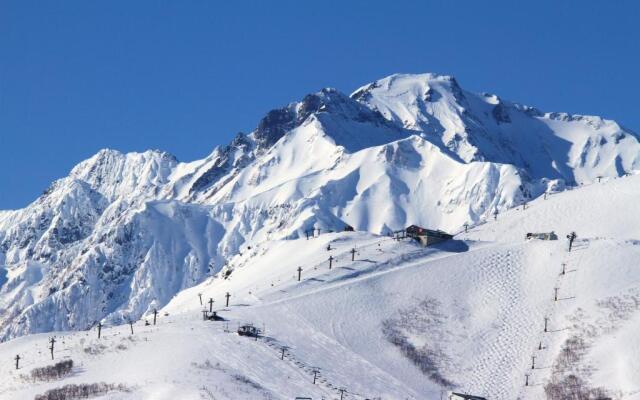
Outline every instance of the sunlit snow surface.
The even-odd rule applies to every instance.
[[[638,376],[633,334],[637,297],[635,282],[638,177],[632,176],[640,165],[638,138],[615,122],[596,117],[544,112],[491,95],[467,92],[452,77],[426,74],[391,76],[362,87],[349,96],[327,88],[267,114],[250,134],[241,134],[203,159],[184,163],[159,150],[126,154],[106,149],[79,164],[23,210],[0,211],[0,336],[5,356],[3,390],[13,387],[10,398],[29,397],[62,383],[106,381],[130,386],[133,392],[107,395],[134,398],[289,398],[307,393],[331,398],[341,386],[351,395],[388,398],[439,398],[444,386],[501,399],[541,398],[545,382],[574,374],[594,388],[603,386],[623,394],[633,393]],[[59,357],[72,356],[77,368],[64,381],[42,384],[20,382],[10,360],[20,353],[25,372],[46,362],[46,337],[53,332],[77,331],[58,343]],[[253,343],[223,331],[224,324],[201,321],[198,291],[220,308],[227,290],[232,294],[230,311],[221,311],[233,331],[242,320],[266,327],[266,338]],[[472,229],[447,247],[424,250],[410,243],[390,241],[388,233],[412,224],[459,233],[467,223]],[[153,309],[164,309],[155,328],[138,325],[133,341],[126,337],[126,321],[147,318]],[[523,242],[527,231],[556,231],[562,240],[554,243]],[[523,391],[527,365],[541,340],[544,344],[530,377],[532,385]],[[565,235],[574,229],[578,234],[577,251],[565,254]],[[321,385],[309,386],[310,367],[321,368]],[[278,362],[276,346],[289,345],[291,360]],[[95,343],[97,322],[105,324],[103,349]],[[574,360],[558,373],[558,353]],[[557,333],[542,336],[544,315]],[[320,229],[320,237],[306,241],[306,231]],[[331,233],[350,224],[358,233]],[[335,269],[328,270],[328,255],[336,257]],[[556,287],[563,299],[550,303]],[[302,267],[303,282],[294,279],[298,267]],[[563,261],[571,272],[558,276]],[[353,264],[349,249],[359,251]]]
[[[104,398],[125,399],[221,398],[240,399],[288,399],[298,396],[339,398],[338,388],[347,388],[347,398],[438,399],[443,388],[425,376],[385,335],[385,325],[405,333],[407,342],[432,351],[434,369],[456,389],[496,399],[544,399],[544,385],[548,383],[566,340],[577,335],[586,342],[584,353],[571,368],[591,386],[606,388],[616,398],[633,399],[640,379],[640,365],[637,360],[640,294],[638,269],[640,226],[637,213],[632,213],[640,188],[640,177],[633,176],[590,185],[530,202],[525,210],[514,209],[458,235],[455,241],[425,249],[412,243],[364,233],[331,233],[308,239],[266,241],[231,259],[229,279],[211,279],[179,293],[160,313],[157,326],[134,325],[135,334],[131,336],[128,325],[105,328],[99,341],[95,328],[89,332],[57,333],[56,360],[72,358],[77,366],[72,375],[59,381],[33,384],[18,378],[37,366],[50,364],[46,335],[31,335],[0,345],[1,371],[0,392],[4,398],[29,399],[49,388],[80,382],[124,383],[132,392],[110,394]],[[199,292],[205,303],[212,297],[213,308],[229,322],[202,321]],[[265,332],[257,341],[233,333],[239,324],[250,322]],[[560,241],[524,241],[526,231],[557,231]],[[569,254],[565,235],[574,230],[579,236]],[[15,371],[11,359],[20,353],[22,369]],[[317,384],[313,386],[313,366],[321,370]],[[524,387],[525,374],[530,374],[531,387]],[[411,325],[402,324],[402,316],[411,316]],[[549,317],[548,333],[544,333],[544,316]],[[226,292],[231,294],[229,308],[224,306]],[[302,267],[302,280],[297,282],[297,267]],[[536,355],[536,369],[531,369],[531,355]],[[559,301],[553,301],[555,287],[559,288]],[[355,262],[351,262],[351,249],[356,247]],[[281,361],[281,346],[289,347]],[[328,255],[336,259],[329,270]]]

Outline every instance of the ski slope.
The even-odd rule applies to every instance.
[[[454,389],[494,399],[545,399],[545,385],[574,374],[589,388],[602,387],[614,399],[640,399],[640,311],[640,225],[634,208],[640,188],[640,175],[596,183],[544,198],[505,212],[456,236],[456,240],[430,248],[361,232],[322,233],[313,239],[277,240],[242,249],[216,277],[179,293],[160,312],[156,326],[136,322],[132,336],[128,325],[105,327],[99,340],[96,329],[83,332],[57,332],[56,360],[71,358],[76,363],[71,375],[57,381],[32,383],[20,377],[34,368],[51,364],[47,340],[50,335],[40,334],[18,338],[0,345],[0,399],[30,399],[48,389],[71,383],[103,382],[126,385],[131,391],[107,393],[102,399],[293,399],[296,395],[337,400],[343,387],[345,399],[439,399],[446,389]],[[238,325],[250,322],[264,331],[257,341],[234,333]],[[201,311],[210,297],[225,322],[202,321]],[[525,232],[557,231],[559,241],[524,241]],[[567,363],[567,340],[575,338],[580,342]],[[570,253],[565,235],[574,230],[579,236]],[[398,343],[415,350],[412,362]],[[22,357],[20,369],[16,371],[13,359],[17,353]],[[319,368],[318,381],[313,385],[313,368]],[[231,294],[229,307],[224,306],[226,292]],[[544,332],[544,317],[548,317],[548,330]],[[329,270],[328,256],[335,258]],[[280,348],[286,346],[284,360]],[[300,283],[297,268],[302,267]]]

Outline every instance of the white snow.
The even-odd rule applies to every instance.
[[[0,392],[14,399],[31,398],[49,388],[69,383],[106,381],[128,385],[132,391],[106,398],[138,399],[263,398],[287,399],[299,396],[338,398],[337,388],[347,388],[347,398],[438,399],[445,388],[425,376],[384,334],[385,323],[404,333],[408,342],[430,350],[437,373],[452,384],[452,389],[496,399],[540,399],[568,338],[579,335],[587,343],[584,353],[568,372],[576,373],[592,387],[604,386],[615,399],[637,399],[640,366],[638,362],[640,311],[640,272],[636,267],[640,251],[637,222],[620,223],[620,219],[633,217],[634,193],[640,193],[640,177],[634,176],[590,185],[530,202],[525,209],[512,209],[458,236],[455,241],[430,248],[364,233],[323,233],[317,238],[269,241],[242,250],[218,276],[179,293],[160,312],[158,325],[145,327],[138,321],[131,336],[127,324],[103,329],[103,339],[97,340],[95,328],[88,332],[58,333],[57,359],[72,358],[77,366],[70,378],[32,385],[18,378],[34,367],[51,364],[46,346],[48,335],[32,335],[0,344],[1,373]],[[213,308],[229,322],[202,321],[198,293],[215,301]],[[265,331],[258,341],[234,334],[237,325],[250,321]],[[526,231],[556,230],[561,241],[524,241]],[[568,253],[565,233],[575,230],[579,234],[573,251]],[[11,360],[18,353],[23,358],[21,371],[15,371]],[[312,366],[320,369],[320,380],[313,386]],[[289,346],[285,360],[280,360],[281,345]],[[544,317],[549,317],[549,332],[543,332]],[[525,374],[530,374],[531,387],[524,387]],[[224,306],[226,292],[231,293],[229,308]],[[297,281],[297,267],[302,266],[302,282]],[[352,263],[350,250],[356,247],[356,261]],[[536,369],[531,369],[531,355],[536,355]],[[559,301],[553,301],[555,287],[559,288]],[[329,270],[329,254],[337,260]],[[227,280],[221,276],[227,269],[232,271]],[[562,275],[561,263],[566,263],[566,273]]]
[[[542,399],[545,384],[574,374],[591,387],[603,386],[616,398],[633,398],[640,372],[635,349],[640,293],[637,288],[638,213],[634,212],[640,179],[636,174],[640,162],[638,136],[601,117],[547,113],[490,95],[465,92],[453,77],[427,74],[391,76],[360,88],[349,97],[328,88],[266,115],[251,134],[240,134],[227,146],[219,146],[206,159],[183,163],[161,150],[126,154],[106,149],[80,164],[24,209],[0,212],[0,315],[1,359],[0,397],[27,398],[64,383],[106,381],[130,386],[132,392],[106,395],[110,398],[290,398],[300,394],[335,399],[338,387],[348,388],[347,398],[437,398],[446,389],[472,392],[493,399]],[[46,364],[46,332],[65,338],[57,357],[71,357],[77,365],[72,375],[59,382],[32,384],[21,379],[8,360],[20,353],[25,371]],[[385,235],[412,224],[458,233],[456,242],[430,249],[391,240]],[[198,292],[213,300],[233,331],[244,320],[268,328],[257,343],[224,331],[224,323],[202,321]],[[137,334],[128,338],[126,320],[148,319],[153,308],[162,309],[158,327],[137,326]],[[526,232],[557,231],[559,242],[524,242]],[[573,343],[572,364],[557,368],[568,343]],[[567,254],[565,237],[571,231],[577,231],[576,251]],[[321,385],[310,385],[310,367],[321,368]],[[288,361],[278,360],[277,345],[291,346]],[[106,323],[103,339],[94,338],[96,322]],[[553,332],[541,332],[544,316],[548,316]],[[320,238],[305,240],[305,232],[320,229]],[[226,292],[232,293],[230,309],[221,307]],[[536,355],[540,368],[530,370],[531,355]],[[336,257],[335,267],[328,270],[328,255]],[[555,287],[560,291],[561,301],[551,301]],[[302,267],[303,282],[296,282],[297,267]],[[350,262],[350,249],[357,248],[356,262]],[[534,386],[522,386],[527,372]],[[347,224],[360,232],[341,232]],[[558,275],[563,262],[569,272]]]
[[[503,100],[495,95],[472,93],[461,89],[454,77],[430,74],[411,75],[396,74],[367,85],[355,91],[351,96],[374,109],[378,110],[387,118],[412,130],[420,132],[427,138],[440,146],[449,150],[466,162],[480,160],[511,164],[521,168],[534,178],[562,179],[569,183],[586,183],[594,181],[598,176],[620,176],[622,172],[638,169],[640,146],[635,135],[624,131],[616,122],[592,116],[571,115],[562,113],[543,113],[533,108]]]

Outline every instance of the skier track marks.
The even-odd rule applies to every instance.
[[[486,342],[478,360],[474,360],[470,379],[467,386],[472,392],[490,394],[492,399],[507,399],[518,389],[507,386],[514,382],[518,382],[517,376],[519,372],[514,366],[514,360],[523,358],[522,349],[527,347],[529,337],[531,333],[531,324],[530,317],[516,306],[521,300],[520,295],[522,289],[518,278],[519,274],[518,269],[526,267],[522,261],[522,250],[509,249],[505,251],[495,252],[489,257],[481,261],[480,265],[484,274],[484,279],[492,284],[485,285],[488,289],[485,297],[487,306],[495,301],[501,305],[495,324],[498,328],[493,336],[486,337]]]
[[[580,273],[580,268],[584,254],[576,254],[576,252],[565,252],[560,258],[561,262],[557,265],[557,271],[552,271],[556,276],[554,286],[560,289],[558,297],[559,301],[554,301],[550,294],[548,307],[546,307],[545,316],[550,317],[550,331],[562,329],[551,324],[557,324],[561,319],[558,314],[564,315],[571,306],[573,299],[577,296],[576,281],[576,273]],[[537,364],[547,367],[536,371],[530,375],[530,379],[534,385],[541,385],[551,381],[553,369],[551,367],[555,360],[556,354],[550,351],[551,348],[557,348],[561,342],[566,338],[562,335],[556,335],[551,332],[547,332],[541,338],[544,342],[544,346],[542,350],[536,353],[538,355]],[[518,399],[535,398],[532,390],[527,391],[524,385],[519,393]],[[560,274],[562,263],[566,264],[565,274]]]

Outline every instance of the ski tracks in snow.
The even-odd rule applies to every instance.
[[[482,351],[478,360],[474,361],[468,386],[471,393],[484,393],[496,399],[504,399],[514,392],[512,388],[506,387],[505,383],[513,381],[512,377],[514,374],[513,361],[522,357],[521,350],[525,346],[531,330],[530,317],[517,306],[522,301],[521,297],[522,289],[518,278],[519,274],[518,269],[525,267],[523,261],[522,251],[514,248],[494,252],[490,257],[483,259],[479,267],[483,269],[484,279],[492,284],[485,285],[488,289],[485,294],[485,307],[496,303],[500,307],[494,324],[497,328],[494,335],[488,335],[484,338],[488,341]]]

